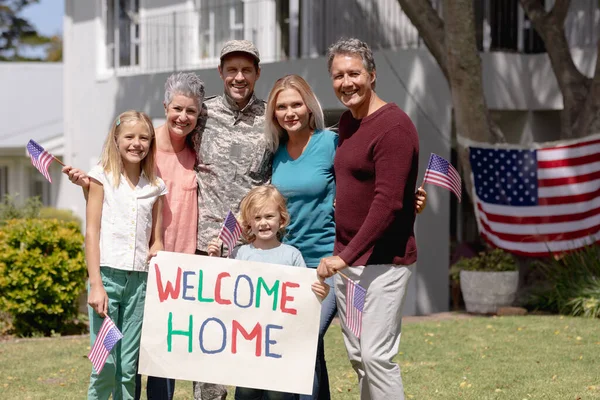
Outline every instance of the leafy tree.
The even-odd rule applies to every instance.
[[[37,61],[40,59],[34,59],[22,56],[20,53],[21,46],[26,45],[33,46],[48,45],[52,39],[38,34],[36,30],[29,21],[25,19],[20,15],[22,11],[26,6],[40,2],[38,0],[0,0],[0,61]]]
[[[63,51],[63,41],[61,36],[55,35],[50,38],[50,40],[46,50],[46,57],[45,61],[52,62],[58,62],[62,61]]]
[[[442,0],[442,16],[435,10],[430,0],[398,0],[401,7],[414,25],[448,81],[451,91],[457,132],[469,139],[482,142],[500,142],[505,141],[503,133],[490,117],[483,90],[481,61],[476,42],[476,38],[473,0]],[[600,131],[600,40],[598,44],[596,65],[593,78],[587,77],[576,68],[566,38],[564,23],[571,1],[567,0],[556,0],[551,11],[546,11],[541,0],[519,0],[522,7],[543,41],[563,99],[564,107],[561,113],[561,138],[583,137]],[[470,186],[470,169],[466,149],[459,146],[459,154],[463,167],[465,183]]]

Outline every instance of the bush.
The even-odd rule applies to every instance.
[[[71,210],[62,209],[58,209],[50,207],[42,207],[39,212],[39,218],[44,219],[56,219],[60,221],[73,222],[77,223],[78,226],[81,226],[81,219],[74,214]]]
[[[569,253],[559,258],[554,258],[536,264],[536,268],[545,280],[545,284],[533,291],[525,303],[528,308],[570,315],[596,318],[600,317],[600,245],[594,244],[580,250]]]
[[[53,332],[62,332],[66,326],[77,314],[77,300],[85,285],[86,269],[83,248],[83,238],[79,226],[73,222],[60,222],[56,220],[28,219],[7,220],[0,230],[0,310],[10,315],[14,331],[17,335],[26,336],[41,334],[49,335]]]
[[[7,221],[12,219],[31,218],[37,218],[43,205],[38,197],[31,197],[25,200],[24,206],[17,206],[15,202],[15,196],[5,195],[0,202],[0,226],[2,225]]]
[[[455,263],[450,269],[450,279],[454,281],[460,281],[460,270],[475,271],[500,272],[509,271],[515,271],[519,269],[515,259],[511,254],[500,249],[493,249],[495,250],[484,252],[480,252],[478,256],[469,258],[462,258]]]

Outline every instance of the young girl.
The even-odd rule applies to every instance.
[[[146,114],[134,110],[121,113],[114,123],[104,144],[100,164],[92,169],[86,177],[90,180],[86,216],[86,258],[89,276],[88,300],[90,319],[90,337],[92,346],[104,318],[109,315],[123,335],[109,356],[100,374],[92,371],[87,399],[108,399],[111,393],[114,399],[133,399],[135,392],[135,381],[145,297],[148,259],[163,248],[161,225],[162,197],[167,191],[164,182],[156,176],[155,167],[156,142],[152,123]]]
[[[242,231],[244,238],[250,243],[234,249],[233,254],[234,259],[303,267],[307,267],[299,250],[292,246],[280,243],[289,221],[289,216],[286,206],[286,200],[273,185],[264,185],[253,188],[243,199],[240,206]],[[264,390],[238,387],[235,393],[235,400],[294,400],[297,395]],[[312,284],[312,290],[321,300],[325,298],[329,292],[329,286],[322,281],[318,281]],[[214,240],[208,247],[208,253],[212,256],[220,256],[220,245]]]
[[[202,130],[202,108],[205,92],[204,84],[195,73],[180,72],[172,74],[166,81],[164,97],[165,123],[156,128],[156,166],[158,176],[164,180],[168,190],[162,209],[162,221],[164,248],[167,251],[194,254],[196,249],[197,224],[198,210],[197,183],[194,168],[196,158],[191,138]],[[173,400],[175,385],[175,379],[149,376],[147,380],[146,390],[148,399],[161,400]],[[89,186],[89,178],[83,171],[66,165],[62,170],[73,183],[82,186],[86,199]],[[138,374],[136,384],[136,400],[141,398],[142,380]],[[201,384],[202,388],[208,389],[217,385],[211,384]]]

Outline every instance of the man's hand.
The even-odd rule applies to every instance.
[[[332,256],[321,259],[320,263],[317,269],[318,276],[324,279],[334,275],[339,271],[349,266],[345,263],[345,261],[338,256]]]

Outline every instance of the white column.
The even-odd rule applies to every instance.
[[[277,47],[279,40],[276,19],[276,4],[275,0],[264,0],[260,1],[254,0],[244,0],[244,38],[253,42],[257,47],[261,56],[261,62],[271,62],[276,61]]]
[[[297,59],[299,55],[299,33],[300,24],[299,17],[300,7],[299,0],[289,0],[289,45],[290,59]]]

